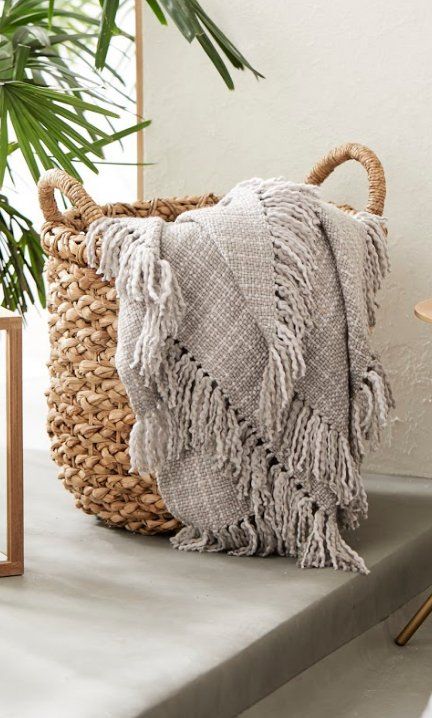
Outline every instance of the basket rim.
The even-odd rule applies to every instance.
[[[81,182],[63,170],[57,168],[46,171],[38,182],[39,202],[46,222],[67,227],[74,227],[79,216],[86,227],[96,219],[111,215],[112,208],[119,206],[132,209],[138,207],[148,216],[159,213],[158,208],[162,204],[171,210],[173,217],[180,213],[183,205],[190,204],[197,208],[216,202],[218,198],[211,193],[196,196],[174,197],[166,199],[157,198],[130,203],[109,203],[99,206],[85,189]],[[364,145],[357,143],[347,143],[331,150],[314,166],[304,181],[308,184],[321,185],[337,167],[350,160],[355,160],[365,168],[368,177],[369,191],[366,211],[380,216],[383,214],[386,192],[386,185],[383,167],[375,153]],[[55,197],[55,189],[60,190],[71,202],[74,208],[60,212]]]

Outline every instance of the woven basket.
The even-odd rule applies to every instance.
[[[170,532],[178,527],[178,522],[169,514],[153,477],[130,474],[128,442],[134,419],[125,391],[116,371],[114,359],[116,347],[118,300],[113,282],[104,282],[86,262],[85,231],[92,221],[103,216],[140,216],[158,215],[171,222],[182,212],[215,204],[218,200],[213,194],[179,199],[159,199],[131,204],[118,203],[98,206],[86,192],[80,183],[61,170],[54,169],[47,172],[39,182],[40,204],[46,221],[42,229],[42,244],[48,255],[47,274],[49,289],[50,374],[48,429],[52,444],[52,456],[60,468],[59,475],[67,489],[73,493],[78,507],[111,525],[146,534]],[[385,196],[385,182],[382,166],[373,152],[361,145],[347,144],[331,152],[315,166],[305,182],[319,185],[337,166],[350,159],[358,160],[367,170],[369,181],[368,211],[382,215]],[[54,189],[59,189],[71,202],[74,208],[63,213],[58,210],[54,195]]]

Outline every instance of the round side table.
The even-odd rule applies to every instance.
[[[422,624],[432,611],[432,593],[422,605],[396,638],[395,643],[400,646],[404,646]],[[428,299],[420,302],[414,307],[414,313],[416,317],[424,321],[432,324],[432,299]]]

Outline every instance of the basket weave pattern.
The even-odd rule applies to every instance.
[[[60,468],[59,476],[67,489],[74,494],[77,506],[87,513],[96,515],[106,523],[144,534],[166,532],[176,529],[179,524],[168,512],[158,492],[156,481],[151,475],[141,476],[129,473],[130,466],[128,442],[134,419],[124,388],[118,376],[114,362],[117,332],[118,301],[113,283],[104,282],[87,264],[84,245],[86,224],[76,210],[64,214],[63,224],[49,222],[44,225],[41,243],[48,254],[47,267],[50,346],[50,388],[47,395],[49,409],[48,430],[51,438],[52,456]],[[144,217],[158,214],[171,221],[184,210],[215,203],[216,199],[210,195],[205,197],[128,205],[118,204],[102,207],[103,213],[110,216],[134,215]]]
[[[114,283],[106,283],[88,265],[86,259],[85,232],[91,221],[103,216],[160,216],[167,221],[172,221],[184,211],[215,204],[218,199],[213,195],[127,204],[117,203],[100,207],[90,197],[79,182],[60,170],[49,170],[39,182],[40,202],[46,221],[42,229],[42,244],[48,256],[47,264],[49,323],[51,350],[49,365],[50,387],[47,393],[49,411],[48,428],[52,444],[52,456],[60,468],[59,475],[67,489],[73,493],[78,507],[111,525],[146,534],[174,531],[180,525],[169,513],[158,491],[156,480],[151,475],[139,476],[130,472],[128,444],[134,417],[123,386],[118,376],[114,362],[117,334],[118,301]],[[385,196],[385,181],[382,166],[373,152],[364,146],[350,143],[333,150],[315,166],[305,182],[320,185],[336,167],[350,159],[360,162],[367,171],[369,182],[368,212],[382,214]],[[54,189],[60,189],[72,202],[74,208],[62,214],[56,205]],[[344,211],[354,211],[351,207],[343,206]]]

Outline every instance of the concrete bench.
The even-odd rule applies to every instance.
[[[140,537],[109,528],[73,509],[73,499],[55,479],[56,471],[48,458],[36,453],[29,455],[26,469],[27,559],[25,576],[0,580],[0,697],[2,718],[204,718],[226,718],[235,716],[312,664],[377,623],[430,584],[432,543],[432,481],[393,477],[371,477],[366,481],[370,499],[370,518],[349,541],[363,555],[372,573],[367,577],[326,570],[300,571],[290,559],[231,558],[225,555],[204,555],[175,552],[164,537]]]

